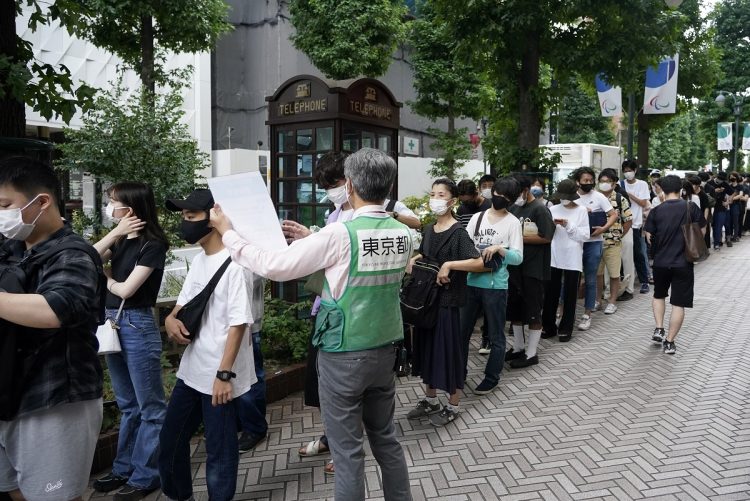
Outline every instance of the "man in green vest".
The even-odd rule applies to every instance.
[[[248,243],[232,229],[231,223],[218,205],[211,212],[211,224],[221,233],[234,261],[257,274],[276,281],[286,281],[303,277],[322,269],[326,274],[313,342],[319,348],[318,363],[321,412],[336,468],[335,499],[356,501],[365,499],[363,431],[366,430],[373,454],[380,466],[385,500],[411,500],[407,465],[402,448],[397,439],[393,421],[395,405],[394,343],[403,339],[399,289],[412,248],[411,236],[407,227],[388,215],[382,208],[396,178],[397,165],[391,157],[375,149],[364,148],[346,158],[345,169],[347,199],[355,211],[351,222],[334,223],[278,252],[265,251]]]

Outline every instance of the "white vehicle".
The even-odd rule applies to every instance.
[[[662,176],[671,175],[675,175],[683,179],[687,179],[688,177],[697,175],[699,171],[693,170],[686,170],[664,169]]]
[[[592,167],[597,173],[606,168],[613,168],[621,178],[621,168],[623,157],[620,147],[614,146],[586,143],[570,143],[566,144],[558,144],[540,145],[551,154],[556,153],[560,154],[562,160],[553,171],[553,181],[556,185],[560,181],[567,178],[571,173],[580,167]]]

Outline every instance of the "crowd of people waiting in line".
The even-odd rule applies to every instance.
[[[514,370],[538,364],[540,338],[570,342],[575,330],[589,330],[596,310],[615,315],[618,301],[632,300],[636,276],[645,295],[653,284],[654,340],[670,355],[685,312],[693,302],[693,265],[685,259],[681,228],[687,214],[702,226],[714,225],[705,242],[715,249],[732,246],[750,226],[747,212],[750,177],[702,173],[684,180],[651,172],[650,183],[637,179],[638,166],[630,160],[623,163],[623,179],[611,168],[597,173],[585,166],[558,184],[548,201],[545,179],[525,176],[482,177],[478,183],[440,178],[431,185],[429,207],[436,221],[422,228],[422,242],[415,250],[408,227],[420,228],[420,220],[401,202],[388,199],[396,177],[396,163],[380,151],[365,148],[351,155],[329,153],[318,160],[314,180],[335,206],[322,230],[283,220],[282,229],[291,245],[279,252],[264,251],[243,240],[206,188],[166,202],[166,209],[182,214],[182,239],[202,248],[191,264],[176,305],[164,323],[170,341],[186,346],[177,375],[177,383],[167,403],[161,382],[161,338],[153,317],[169,244],[159,224],[153,191],[141,182],[121,182],[110,187],[107,215],[118,224],[91,248],[60,216],[58,180],[51,168],[18,156],[0,162],[0,271],[23,270],[22,291],[0,287],[0,328],[8,333],[2,339],[3,372],[0,381],[9,397],[2,400],[0,431],[0,489],[16,499],[77,500],[84,492],[102,418],[102,375],[94,332],[105,316],[118,322],[122,351],[105,356],[118,406],[122,413],[116,458],[111,472],[95,481],[92,487],[119,500],[140,499],[160,487],[167,499],[188,500],[193,496],[189,440],[202,424],[205,434],[207,487],[211,499],[233,499],[240,453],[254,449],[268,434],[261,341],[264,279],[283,281],[319,275],[308,357],[305,403],[320,408],[326,434],[298,449],[299,456],[333,455],[324,472],[334,474],[337,499],[364,499],[364,430],[381,469],[386,500],[410,500],[408,469],[394,427],[395,368],[400,352],[408,351],[412,375],[422,378],[425,394],[406,415],[442,427],[459,417],[461,392],[467,383],[470,340],[478,318],[483,317],[479,354],[488,355],[483,378],[471,391],[486,395],[497,386],[506,361]],[[438,261],[439,308],[433,329],[403,327],[399,299],[402,278],[426,255]],[[210,284],[215,283],[197,332],[189,332],[178,312]],[[576,320],[576,303],[581,285],[584,291],[583,314]],[[667,332],[664,325],[665,299],[669,294],[672,310]],[[372,252],[367,242],[383,242],[383,252]],[[510,322],[511,346],[506,349],[505,320]],[[437,392],[448,394],[442,405]]]

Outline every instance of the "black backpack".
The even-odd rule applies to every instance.
[[[0,387],[0,420],[6,421],[14,419],[18,411],[30,377],[44,361],[45,354],[53,350],[65,349],[66,337],[61,329],[31,329],[0,319]],[[4,242],[0,249],[0,290],[11,293],[27,293],[33,289],[33,283],[36,273],[46,259],[66,250],[77,249],[87,253],[95,263],[99,276],[98,288],[100,300],[97,315],[97,324],[103,324],[105,317],[106,280],[99,254],[91,245],[82,240],[73,239],[50,247],[46,252],[29,255],[23,258],[15,258],[10,250],[11,241]]]
[[[441,265],[437,258],[440,251],[451,239],[453,233],[461,227],[460,223],[457,223],[446,232],[448,232],[444,241],[435,251],[429,255],[431,238],[434,233],[434,225],[430,225],[425,228],[423,251],[423,257],[413,265],[411,274],[402,288],[400,298],[403,323],[422,329],[432,329],[436,326],[439,307],[439,298],[442,287],[436,281]]]

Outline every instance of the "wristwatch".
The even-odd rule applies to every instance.
[[[398,219],[398,212],[393,211],[395,212],[393,212],[393,217],[394,219]]]
[[[236,378],[236,373],[226,370],[219,370],[216,374],[216,378],[224,382],[229,382],[232,378]]]

